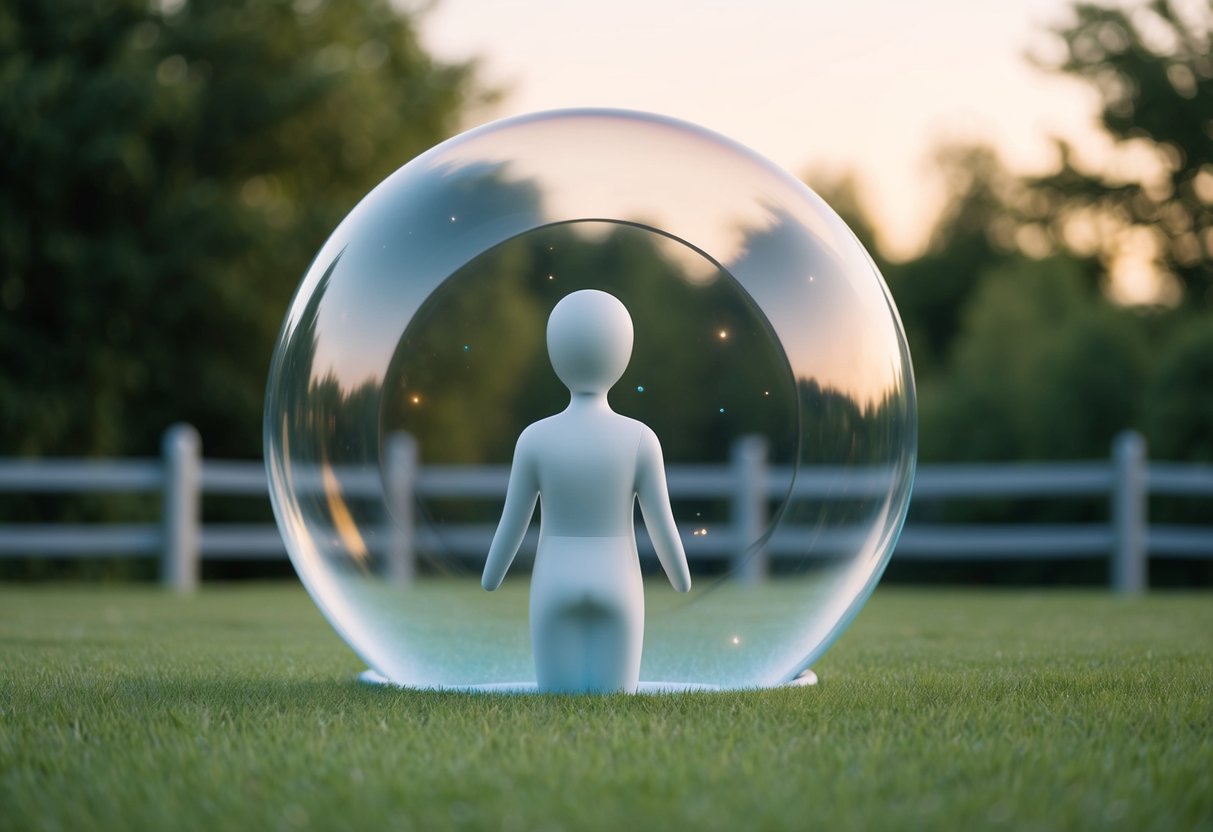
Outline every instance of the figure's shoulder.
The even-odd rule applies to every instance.
[[[661,445],[656,433],[646,424],[637,420],[626,417],[622,417],[625,421],[628,432],[635,437],[637,457],[641,459],[655,455],[661,457]]]
[[[656,437],[653,432],[645,423],[624,415],[612,412],[612,432],[621,439],[625,441],[633,441],[639,446],[655,441]]]
[[[536,450],[543,447],[558,439],[568,433],[571,429],[566,420],[561,418],[562,414],[558,413],[544,418],[530,424],[520,433],[517,444],[518,449]]]
[[[652,432],[647,425],[642,422],[627,416],[612,411],[612,416],[616,423],[624,429],[632,431],[634,433],[642,435],[647,433],[651,434]]]
[[[647,425],[641,422],[636,422],[636,466],[638,475],[644,478],[647,474],[664,469],[664,456],[661,444],[655,432]]]
[[[520,446],[524,443],[533,443],[546,434],[551,433],[555,426],[554,422],[555,416],[550,416],[532,423],[525,428],[519,435],[518,442]]]
[[[652,447],[660,451],[661,444],[657,435],[647,424],[640,423],[641,443]]]

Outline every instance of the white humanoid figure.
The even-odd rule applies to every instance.
[[[634,692],[638,684],[644,625],[644,595],[634,533],[634,505],[637,500],[658,557],[674,589],[689,592],[692,580],[669,502],[661,448],[655,433],[644,424],[616,413],[608,405],[607,392],[626,370],[633,346],[633,325],[625,306],[612,295],[591,289],[567,295],[554,308],[547,326],[548,353],[555,372],[571,392],[570,404],[564,411],[528,426],[518,438],[504,509],[483,570],[482,585],[488,591],[497,589],[515,556],[531,520],[537,500],[542,500],[540,537],[532,577],[529,612],[532,646],[539,690],[559,692]]]

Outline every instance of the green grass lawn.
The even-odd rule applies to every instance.
[[[374,689],[351,681],[362,667],[297,587],[212,588],[182,599],[150,589],[0,587],[0,829],[624,829],[1144,829],[1213,829],[1213,595],[1160,595],[1128,601],[1097,593],[993,593],[881,590],[821,664],[819,687],[756,692],[635,697],[495,696]]]

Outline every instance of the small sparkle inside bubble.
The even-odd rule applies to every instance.
[[[465,352],[465,353],[470,351],[470,345],[466,344],[465,343],[462,347],[463,352]]]
[[[693,531],[693,536],[706,536],[708,532],[706,528],[700,528]]]
[[[724,407],[720,407],[718,411],[720,414],[724,414],[725,413],[725,409]]]
[[[734,645],[739,645],[741,642],[741,638],[735,634],[731,639],[731,643]]]
[[[449,221],[453,223],[457,221],[457,217],[453,215],[449,217]]]
[[[412,404],[416,405],[421,403],[421,398],[419,394],[414,394],[409,398]]]
[[[636,392],[641,393],[645,392],[645,387],[641,385],[636,386]]]
[[[764,391],[763,393],[764,397],[769,397],[770,393],[769,391]]]
[[[546,277],[549,281],[553,281],[554,279],[554,275],[550,274]]]
[[[720,329],[717,334],[719,339],[723,341],[728,339],[729,335],[728,331],[724,329]]]

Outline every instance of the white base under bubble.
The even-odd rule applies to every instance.
[[[535,682],[523,682],[492,683],[475,685],[436,685],[423,687],[397,684],[376,671],[369,669],[358,675],[358,681],[366,685],[389,686],[408,689],[478,693],[535,694],[540,693]],[[694,692],[713,692],[727,690],[718,686],[699,683],[669,682],[642,682],[638,684],[637,694],[664,694]],[[818,684],[818,677],[812,670],[806,669],[793,680],[773,687],[811,686]]]

